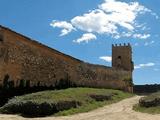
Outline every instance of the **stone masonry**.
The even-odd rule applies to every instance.
[[[36,86],[55,87],[61,80],[65,81],[66,80],[70,82],[70,86],[74,85],[79,86],[89,87],[108,88],[119,89],[127,91],[132,93],[132,72],[133,68],[131,46],[129,45],[120,46],[114,45],[112,47],[112,58],[113,56],[112,65],[114,67],[105,67],[107,66],[89,64],[65,54],[41,44],[36,41],[32,40],[29,38],[22,35],[0,25],[0,85],[2,88],[5,87],[6,83],[10,83],[10,86],[17,87],[23,84],[24,87],[27,86],[31,87]]]

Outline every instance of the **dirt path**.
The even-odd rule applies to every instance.
[[[134,97],[120,101],[120,102],[110,105],[97,109],[87,113],[82,113],[70,116],[58,117],[52,117],[36,118],[32,118],[34,120],[160,120],[160,114],[158,115],[151,115],[149,114],[136,112],[132,110],[132,106],[137,103],[140,97],[141,96],[136,96]],[[31,120],[31,118],[24,118],[16,115],[0,115],[0,120]]]

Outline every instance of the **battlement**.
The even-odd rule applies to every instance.
[[[127,43],[121,44],[122,43],[118,44],[112,44],[112,47],[131,47],[130,43],[125,44]]]

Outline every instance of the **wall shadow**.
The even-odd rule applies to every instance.
[[[18,96],[30,93],[42,91],[47,90],[53,90],[58,89],[56,90],[69,88],[73,87],[77,87],[77,85],[67,77],[68,78],[64,79],[57,80],[55,85],[51,86],[40,86],[40,82],[38,80],[35,86],[30,87],[30,80],[20,80],[19,86],[18,87],[14,87],[15,85],[14,86],[14,81],[9,79],[11,78],[9,76],[8,74],[6,75],[5,76],[3,82],[3,86],[0,87],[0,107],[4,105],[4,104],[8,102],[8,100],[15,96]]]

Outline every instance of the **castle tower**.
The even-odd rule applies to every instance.
[[[118,44],[112,45],[112,67],[117,69],[121,69],[125,70],[130,71],[132,72],[134,68],[133,66],[132,57],[132,49],[130,44],[128,42],[127,46],[126,44],[122,45],[121,44],[117,45]]]

